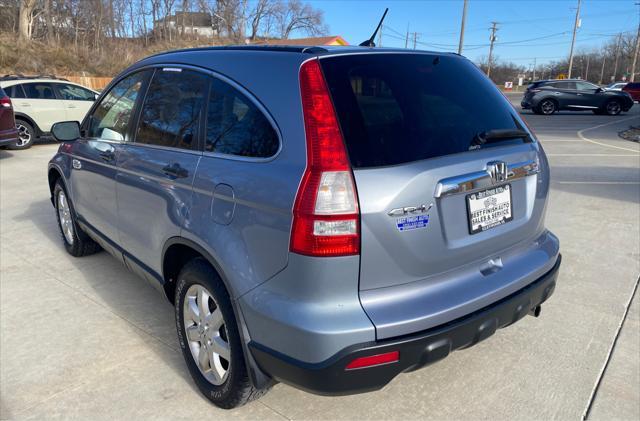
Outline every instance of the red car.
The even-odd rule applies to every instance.
[[[640,83],[638,82],[633,82],[628,84],[622,88],[622,91],[629,93],[634,101],[640,101]]]
[[[0,146],[7,146],[10,148],[15,145],[18,139],[18,132],[16,128],[13,107],[10,99],[0,87]]]

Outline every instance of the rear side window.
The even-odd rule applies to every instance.
[[[22,85],[26,95],[26,98],[33,99],[57,99],[53,89],[52,85],[49,83],[27,83]]]
[[[207,121],[205,143],[205,151],[237,156],[262,158],[271,157],[276,153],[279,147],[278,137],[273,127],[260,109],[243,94],[232,86],[218,79],[213,79],[207,113]]]
[[[89,90],[75,85],[58,83],[54,85],[57,91],[60,98],[64,100],[95,101],[95,94]]]
[[[208,85],[208,77],[202,74],[188,70],[176,71],[166,71],[158,69],[154,75],[148,88],[142,108],[135,142],[146,144],[185,149],[197,149],[198,130],[201,112]]]
[[[493,84],[470,62],[459,57],[422,54],[364,54],[332,57],[320,60],[335,106],[352,165],[357,168],[394,165],[468,151],[476,134],[495,129],[523,129],[514,110]],[[485,144],[486,147],[522,139],[510,140]]]
[[[149,72],[143,71],[128,76],[117,83],[102,99],[94,111],[90,118],[88,133],[89,137],[118,141],[124,141],[125,137],[135,102],[144,80]]]

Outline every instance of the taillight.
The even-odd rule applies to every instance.
[[[12,107],[12,103],[9,97],[7,96],[0,98],[0,106],[1,106],[5,108],[10,108]]]
[[[300,83],[307,148],[307,165],[296,198],[294,206],[290,248],[292,252],[312,256],[341,256],[358,254],[360,250],[358,201],[351,169],[333,105],[318,60],[312,60],[303,64],[300,71]]]

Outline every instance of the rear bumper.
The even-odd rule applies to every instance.
[[[254,342],[248,345],[255,360],[262,370],[277,380],[310,392],[325,395],[341,395],[365,392],[380,389],[400,373],[414,370],[438,361],[446,357],[452,351],[469,347],[491,336],[497,329],[505,327],[523,318],[529,311],[547,300],[554,291],[562,256],[558,256],[556,263],[550,271],[525,287],[501,300],[468,315],[445,324],[419,333],[391,339],[364,343],[350,346],[324,361],[317,363],[308,363],[294,359]],[[399,361],[378,366],[351,370],[344,369],[350,362],[357,358],[386,353],[399,350]]]

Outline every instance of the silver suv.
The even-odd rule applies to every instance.
[[[231,408],[256,398],[278,380],[318,394],[339,395],[380,389],[397,375],[438,361],[454,350],[469,347],[528,314],[539,315],[540,306],[554,291],[560,260],[558,239],[543,226],[549,186],[549,165],[539,142],[507,100],[471,62],[455,54],[358,47],[246,47],[186,49],[148,57],[117,76],[81,122],[56,123],[52,133],[62,144],[49,165],[49,185],[65,247],[75,257],[104,249],[162,291],[174,305],[177,331],[187,367],[202,393],[219,407]]]

